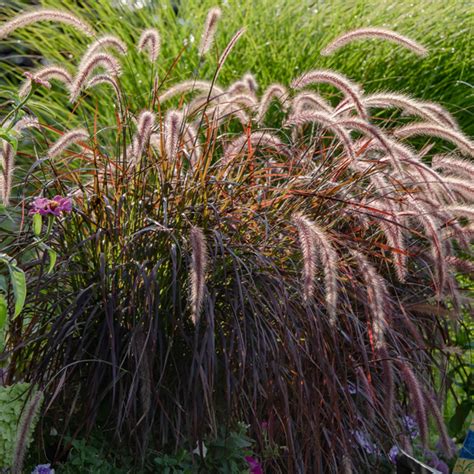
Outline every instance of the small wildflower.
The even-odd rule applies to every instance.
[[[63,213],[70,213],[72,210],[72,203],[71,198],[58,195],[51,199],[39,197],[34,200],[30,211],[30,215],[37,214],[44,215],[48,215],[59,216]]]
[[[32,474],[55,474],[55,470],[50,467],[50,464],[39,464],[41,465],[37,465],[32,472]]]
[[[245,460],[249,465],[250,469],[250,474],[263,474],[263,470],[260,463],[256,459],[251,456],[247,456],[246,455]]]
[[[396,464],[398,455],[399,455],[400,451],[398,447],[394,445],[390,450],[388,456],[389,459],[392,464]]]

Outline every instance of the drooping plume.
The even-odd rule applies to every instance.
[[[278,100],[282,105],[284,110],[288,110],[288,95],[287,91],[285,87],[279,84],[273,84],[268,87],[262,97],[259,106],[256,119],[258,124],[262,121],[270,105],[273,100]]]
[[[311,84],[324,83],[330,84],[342,91],[346,98],[353,102],[359,114],[362,118],[367,119],[367,113],[362,101],[362,93],[357,85],[342,75],[329,70],[314,70],[304,74],[292,82],[292,87],[295,89],[301,89]]]
[[[100,37],[92,43],[84,54],[81,59],[81,65],[86,63],[92,56],[100,52],[107,48],[111,48],[118,52],[119,54],[124,55],[127,53],[127,47],[123,41],[119,38],[115,36],[111,35],[107,35]]]
[[[59,155],[67,148],[72,145],[82,141],[86,141],[89,139],[89,135],[87,131],[82,128],[77,128],[79,129],[74,129],[62,135],[60,139],[56,141],[54,145],[48,150],[48,157],[53,158]]]
[[[301,214],[295,214],[292,219],[298,230],[300,243],[303,255],[304,281],[304,296],[306,301],[310,301],[313,296],[317,257],[319,256],[324,273],[325,281],[325,297],[326,305],[329,316],[329,320],[332,325],[336,324],[338,290],[337,289],[337,255],[326,232],[309,219]]]
[[[139,52],[148,51],[148,56],[151,62],[155,62],[159,55],[161,44],[161,38],[159,32],[155,29],[147,29],[142,32],[139,40],[137,48]]]
[[[203,231],[198,227],[193,226],[190,231],[191,257],[190,276],[191,298],[191,306],[192,320],[194,324],[197,324],[204,299],[205,280],[208,262],[206,240]]]
[[[218,66],[215,73],[215,77],[217,77],[225,62],[227,58],[237,42],[240,38],[245,32],[247,30],[244,28],[240,28],[234,35],[229,42],[219,58],[218,65]]]
[[[380,28],[369,27],[367,28],[362,28],[351,31],[340,36],[334,40],[321,51],[321,54],[325,56],[332,54],[337,50],[355,40],[372,38],[383,39],[400,45],[421,56],[427,56],[428,51],[424,46],[406,37],[391,30]]]
[[[211,49],[214,39],[217,28],[217,25],[222,13],[220,9],[216,7],[210,9],[207,15],[203,31],[199,48],[199,56],[202,57]]]
[[[396,137],[401,138],[408,138],[408,137],[424,135],[436,137],[452,142],[463,152],[470,156],[474,156],[474,144],[464,135],[459,131],[447,129],[446,126],[440,125],[436,125],[429,123],[419,123],[415,124],[410,124],[394,130],[393,132]]]
[[[13,456],[12,474],[21,474],[23,471],[24,458],[37,417],[38,417],[40,408],[43,401],[43,392],[38,390],[28,401],[25,406],[18,425],[17,434]]]
[[[145,110],[140,113],[138,118],[137,125],[137,130],[134,136],[133,141],[133,148],[132,152],[134,161],[136,164],[144,152],[146,146],[150,139],[155,123],[155,115],[152,111]]]
[[[381,349],[385,344],[384,336],[387,328],[386,309],[390,305],[387,291],[384,280],[373,266],[363,254],[355,250],[351,250],[351,254],[355,259],[359,268],[367,289],[367,294],[368,298],[367,302],[372,318],[372,329],[376,348]]]
[[[58,80],[65,84],[66,86],[70,87],[72,83],[73,79],[70,73],[64,68],[60,66],[47,66],[38,70],[31,74],[32,77],[27,79],[24,84],[20,87],[19,92],[19,97],[24,97],[28,95],[31,89],[32,82],[36,80],[43,81],[45,86],[49,88],[51,86],[49,81],[53,79]]]
[[[224,90],[216,85],[207,81],[189,80],[177,84],[173,86],[164,92],[159,98],[160,102],[164,102],[180,94],[185,94],[195,92],[201,92],[208,93],[212,91],[212,95],[218,96],[220,95],[224,95]]]
[[[435,169],[439,169],[447,171],[455,175],[469,179],[472,179],[474,176],[474,163],[471,161],[459,158],[455,156],[441,155],[435,155],[432,159],[432,167]]]
[[[74,103],[77,99],[81,91],[87,84],[90,75],[95,69],[101,67],[110,75],[114,77],[120,75],[121,69],[117,60],[112,56],[106,53],[97,53],[89,57],[89,58],[85,63],[81,64],[78,70],[70,89],[70,101]]]
[[[172,110],[167,113],[165,121],[165,148],[167,155],[168,160],[173,161],[176,157],[178,151],[180,136],[180,132],[183,120],[183,114],[176,110]]]
[[[1,149],[1,157],[0,190],[1,198],[4,206],[9,206],[10,202],[10,197],[12,189],[12,183],[14,168],[14,160],[15,156],[13,147],[7,142],[3,142]]]
[[[46,9],[38,9],[36,10],[24,13],[17,16],[5,23],[0,28],[0,39],[6,38],[9,34],[18,29],[40,21],[49,21],[67,24],[73,27],[89,36],[93,36],[93,31],[88,24],[76,16],[68,12],[58,10]]]

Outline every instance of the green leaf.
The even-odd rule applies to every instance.
[[[26,280],[24,272],[20,269],[14,265],[9,265],[9,267],[12,284],[15,300],[15,308],[13,317],[17,317],[20,313],[23,308],[25,302],[26,296]]]
[[[472,408],[474,404],[469,400],[464,400],[457,406],[454,414],[449,421],[448,425],[449,435],[455,438],[462,430],[467,417],[468,417]]]
[[[56,253],[53,249],[49,248],[48,251],[50,262],[49,261],[48,273],[52,273],[51,272],[53,269],[57,259],[57,251]]]
[[[36,236],[40,236],[42,227],[42,218],[41,214],[37,213],[33,215],[33,231]]]
[[[6,299],[4,295],[0,293],[0,353],[4,350],[5,336],[5,332],[7,324],[7,303]]]

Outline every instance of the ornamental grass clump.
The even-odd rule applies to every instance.
[[[409,450],[404,416],[414,415],[426,445],[430,413],[440,425],[438,373],[449,338],[448,327],[468,304],[454,277],[460,251],[469,249],[474,190],[469,159],[474,154],[472,141],[459,130],[448,111],[408,96],[383,93],[372,95],[338,72],[323,69],[308,71],[288,85],[275,83],[261,92],[250,74],[226,87],[217,82],[231,49],[238,50],[242,28],[216,56],[219,60],[212,78],[174,78],[172,67],[164,78],[151,68],[148,84],[122,85],[121,74],[137,59],[159,61],[160,31],[146,30],[126,52],[119,38],[107,42],[107,52],[92,45],[85,60],[60,65],[72,73],[63,105],[74,120],[50,123],[50,112],[32,108],[41,131],[32,130],[33,145],[20,141],[21,159],[31,165],[22,180],[3,188],[3,198],[12,212],[38,208],[38,199],[73,201],[49,234],[47,244],[59,255],[54,271],[49,272],[42,251],[28,268],[29,293],[23,315],[11,322],[8,342],[9,380],[26,379],[38,385],[46,396],[46,420],[62,437],[99,428],[143,458],[148,448],[160,451],[190,449],[221,426],[245,421],[263,450],[265,441],[281,448],[262,463],[268,472],[375,472],[394,444]],[[212,10],[206,23],[198,55],[220,48],[212,41],[219,12]],[[30,230],[26,221],[20,237],[5,250],[20,260]],[[423,47],[390,31],[379,30],[398,45],[424,53]],[[331,50],[368,33],[361,29],[333,42]],[[431,154],[434,143],[449,148],[447,157]],[[14,158],[11,153],[3,179],[10,184]],[[136,106],[135,93],[147,96],[146,107]],[[100,111],[106,103],[114,112],[107,121]],[[36,82],[23,101],[37,94],[42,86]],[[401,108],[400,115],[384,115],[385,109]],[[63,16],[82,31],[84,22]],[[442,444],[447,446],[446,432],[441,430]],[[13,31],[7,22],[0,31]]]

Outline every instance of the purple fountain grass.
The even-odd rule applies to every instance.
[[[199,56],[201,57],[208,53],[211,48],[213,44],[218,22],[222,14],[220,8],[215,7],[210,9],[207,15],[203,30],[199,47]]]
[[[390,307],[387,288],[383,279],[374,267],[360,251],[351,250],[351,254],[354,258],[359,268],[367,289],[367,294],[368,298],[367,302],[372,318],[372,327],[376,350],[385,347],[385,333],[387,329],[386,309]]]
[[[43,392],[38,390],[29,399],[24,408],[18,425],[18,429],[16,437],[15,449],[14,449],[12,469],[11,470],[12,474],[22,474],[23,470],[24,459],[32,430],[36,419],[39,415],[39,411],[43,400]]]
[[[74,144],[87,141],[89,138],[89,134],[86,130],[82,128],[78,128],[69,131],[65,133],[49,148],[48,153],[48,158],[54,158],[58,156],[69,147]]]
[[[165,147],[167,158],[169,162],[174,163],[178,150],[180,142],[180,133],[183,126],[184,117],[182,113],[176,110],[172,110],[167,113],[165,121],[164,133],[165,143]]]
[[[323,112],[305,111],[300,114],[290,116],[285,124],[288,126],[301,126],[310,123],[317,123],[334,132],[334,133],[352,160],[356,160],[356,156],[352,141],[349,134],[347,132],[333,117]]]
[[[133,158],[133,163],[136,164],[138,163],[150,139],[153,129],[155,125],[155,115],[152,111],[145,110],[140,113],[137,122],[137,130],[133,138],[132,152]]]
[[[90,44],[87,50],[84,54],[81,59],[81,65],[85,64],[91,57],[100,52],[103,52],[104,49],[110,48],[116,51],[122,55],[126,55],[128,50],[126,44],[119,38],[115,36],[111,35],[105,35],[100,37]],[[81,68],[81,66],[78,67]]]
[[[431,112],[425,107],[423,102],[418,101],[406,95],[390,93],[377,93],[365,97],[363,100],[366,107],[382,108],[397,107],[402,109],[406,113],[421,117],[422,118],[436,124],[440,124],[440,116]]]
[[[301,246],[303,254],[304,268],[304,279],[303,292],[306,301],[310,301],[314,293],[314,284],[317,256],[319,256],[324,272],[325,290],[325,298],[330,324],[335,325],[337,321],[337,309],[338,291],[337,276],[338,272],[337,267],[337,254],[332,245],[331,240],[325,231],[320,228],[314,222],[302,215],[296,214],[292,219],[297,227]],[[308,243],[308,238],[312,241]],[[311,251],[315,255],[310,255]]]
[[[420,44],[394,31],[383,28],[368,27],[350,31],[338,37],[325,47],[321,52],[322,55],[326,56],[333,53],[339,49],[355,40],[364,39],[369,39],[373,38],[382,39],[398,44],[421,56],[425,56],[428,54],[428,50]]]
[[[137,48],[139,52],[147,51],[150,62],[155,62],[159,56],[161,45],[161,38],[159,32],[155,29],[147,29],[142,32],[138,43]]]
[[[454,156],[438,154],[432,157],[432,169],[439,169],[447,171],[462,178],[472,179],[474,175],[474,165],[471,161],[467,160]]]
[[[287,102],[289,98],[287,89],[280,84],[271,84],[265,91],[260,100],[256,119],[257,123],[261,123],[265,116],[273,100],[277,100],[281,103],[284,110],[288,110],[288,104]]]
[[[297,89],[301,89],[313,84],[324,83],[332,85],[342,91],[346,98],[353,102],[359,114],[363,119],[367,119],[368,115],[363,103],[362,94],[358,86],[347,78],[340,74],[329,70],[315,70],[303,74],[292,82],[292,88]]]
[[[428,440],[428,426],[425,405],[426,398],[423,395],[423,390],[417,378],[411,368],[404,362],[398,360],[397,364],[400,370],[400,375],[407,388],[415,414],[420,434],[420,438],[423,446],[427,446]]]
[[[16,30],[40,21],[49,21],[63,23],[72,26],[78,30],[89,36],[93,36],[93,31],[88,24],[76,16],[68,12],[64,11],[48,9],[39,9],[23,13],[4,23],[0,28],[0,40],[6,37]]]
[[[110,75],[114,77],[119,76],[121,72],[120,64],[118,62],[114,57],[106,53],[96,53],[88,58],[88,60],[81,64],[70,88],[70,102],[74,103],[77,99],[81,91],[87,84],[89,77],[96,68],[103,68]]]
[[[227,58],[231,52],[242,35],[246,32],[246,28],[241,28],[236,32],[227,45],[220,56],[218,61],[218,65],[214,77],[217,78],[220,71],[224,65]]]
[[[205,282],[208,259],[206,240],[203,232],[200,228],[193,226],[190,231],[190,241],[192,252],[190,270],[190,285],[191,315],[193,323],[196,325],[200,318],[200,314],[204,299]]]
[[[451,128],[455,130],[459,130],[459,126],[455,118],[443,107],[439,104],[425,101],[421,103],[423,108],[432,114],[438,116],[439,120]]]
[[[98,85],[103,84],[109,84],[113,89],[116,95],[118,100],[118,104],[121,112],[123,108],[123,99],[121,90],[117,81],[113,76],[106,74],[99,74],[93,76],[87,83],[86,88],[92,88]]]
[[[46,66],[39,69],[32,73],[32,77],[27,79],[27,81],[20,87],[19,92],[19,97],[24,97],[28,95],[31,89],[32,82],[37,81],[43,81],[45,86],[48,88],[52,87],[48,81],[55,79],[60,81],[69,87],[72,83],[72,77],[70,73],[64,68],[60,66]]]
[[[189,80],[177,84],[173,86],[168,89],[162,94],[159,97],[160,102],[162,103],[180,94],[186,94],[194,92],[201,92],[208,93],[212,92],[217,95],[224,95],[224,90],[211,82],[206,81],[194,80]]]
[[[4,206],[9,206],[10,202],[10,197],[12,189],[12,182],[14,170],[14,161],[15,155],[13,147],[7,142],[3,142],[1,149],[1,158],[0,189],[0,193]]]
[[[333,110],[330,104],[321,96],[313,92],[308,91],[304,91],[297,94],[293,99],[291,105],[292,115],[298,115],[305,112],[305,108],[309,106],[309,109],[318,112],[323,112],[329,115],[333,113]]]
[[[255,78],[251,73],[246,73],[240,80],[236,81],[229,86],[226,92],[228,95],[243,94],[251,94],[254,98],[258,88],[258,84]]]
[[[474,156],[474,146],[473,142],[460,132],[455,130],[446,129],[446,127],[442,125],[436,125],[429,123],[418,123],[416,124],[411,124],[398,128],[393,131],[394,136],[398,138],[408,138],[414,136],[424,136],[426,135],[443,139],[451,142],[457,146],[460,150],[470,156]]]

